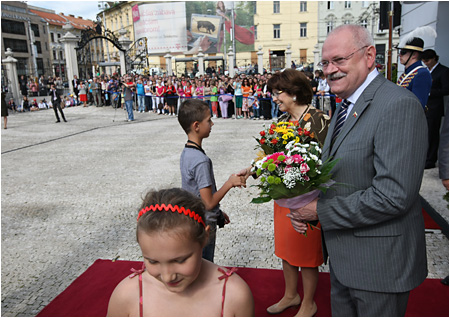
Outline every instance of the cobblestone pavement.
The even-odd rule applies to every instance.
[[[2,316],[34,316],[97,259],[111,259],[118,256],[125,260],[140,260],[140,254],[134,235],[136,211],[147,189],[180,186],[179,159],[186,138],[176,118],[148,113],[135,113],[137,121],[125,123],[125,111],[110,108],[76,107],[64,110],[68,123],[55,123],[53,110],[21,114],[9,114],[7,130],[1,130],[2,172],[1,250]],[[255,186],[245,189],[232,189],[223,201],[222,206],[233,222],[218,232],[215,262],[222,265],[281,269],[281,262],[273,253],[272,207],[270,203],[260,205],[248,204],[257,192]],[[247,166],[253,160],[255,140],[251,137],[257,135],[264,121],[217,119],[209,139],[204,141],[204,148],[213,161],[217,185],[221,187],[230,174]],[[427,233],[429,278],[441,278],[448,275],[448,239],[440,233]],[[437,169],[427,170],[421,193],[448,221],[448,210],[442,198],[444,191],[437,174]],[[322,266],[321,271],[327,271],[327,266]],[[249,186],[256,182],[250,178]]]

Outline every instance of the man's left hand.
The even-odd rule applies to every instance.
[[[318,198],[317,198],[312,201],[302,208],[291,210],[291,214],[292,214],[297,217],[296,218],[296,219],[300,219],[303,221],[313,221],[318,220],[317,209],[317,204]]]

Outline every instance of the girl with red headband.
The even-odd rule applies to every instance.
[[[234,273],[236,269],[226,269],[202,258],[202,249],[208,243],[209,225],[205,227],[205,208],[200,198],[182,189],[175,188],[156,191],[150,191],[145,197],[138,216],[136,236],[144,259],[142,270],[133,270],[134,273],[120,282],[111,296],[108,309],[108,316],[169,316],[173,317],[188,316],[254,316],[254,306],[252,294],[244,280]]]

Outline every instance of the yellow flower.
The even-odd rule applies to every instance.
[[[285,134],[281,137],[285,140],[287,140],[289,138],[289,134]]]
[[[283,144],[287,144],[287,143],[286,139],[284,142],[283,140]]]
[[[300,139],[299,139],[298,135],[295,139],[295,143],[298,143]]]

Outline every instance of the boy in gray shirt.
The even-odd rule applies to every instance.
[[[229,219],[227,215],[220,210],[219,202],[231,188],[245,186],[245,178],[232,174],[221,188],[217,190],[214,177],[212,162],[202,148],[202,141],[209,136],[213,124],[208,104],[200,100],[192,99],[188,99],[181,104],[178,116],[178,121],[188,136],[188,140],[181,155],[180,162],[180,166],[182,181],[182,188],[200,197],[205,205],[207,229],[210,238],[208,244],[203,249],[203,258],[213,262],[215,245],[217,222],[222,219],[225,224],[229,223]]]

